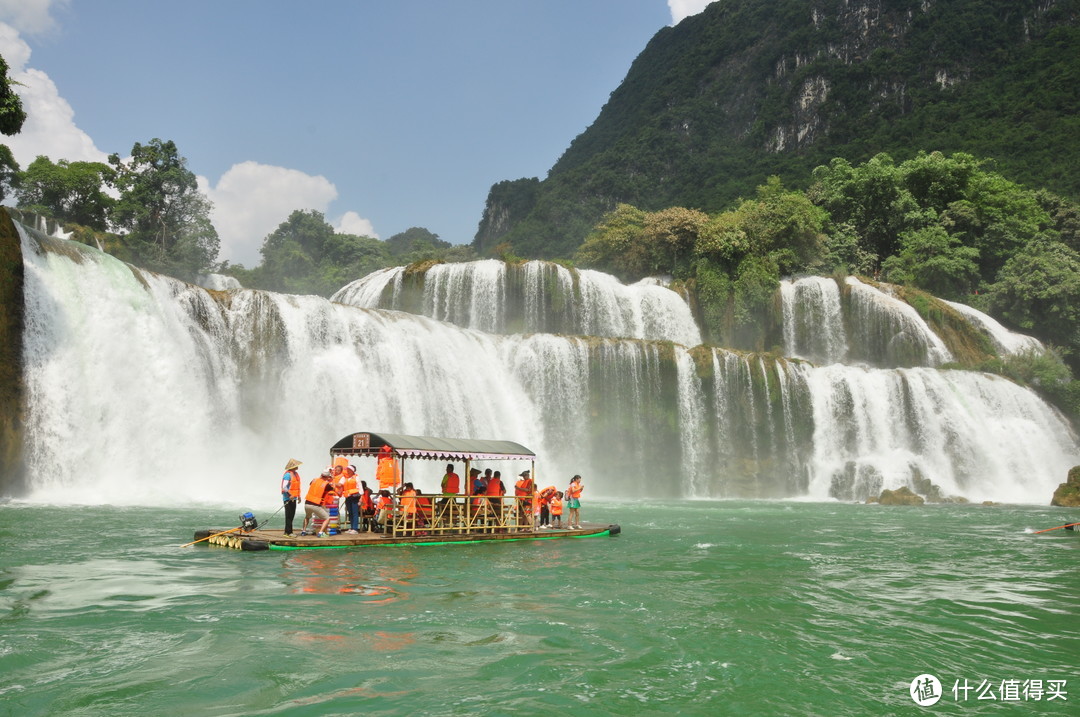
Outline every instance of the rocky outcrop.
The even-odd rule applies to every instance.
[[[1051,505],[1063,507],[1080,507],[1080,466],[1076,466],[1069,470],[1067,481],[1059,485],[1055,491],[1051,501]]]
[[[22,348],[24,317],[23,286],[23,266],[20,237],[6,208],[0,206],[0,494],[7,496],[22,490],[24,473],[22,460],[24,399],[22,371]]]
[[[882,505],[923,505],[925,502],[922,497],[914,493],[905,485],[895,490],[883,490],[878,498],[877,502]]]

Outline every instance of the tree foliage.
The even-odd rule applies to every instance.
[[[45,156],[38,156],[21,175],[17,197],[21,208],[60,220],[68,221],[103,231],[107,229],[109,214],[115,200],[106,193],[105,188],[113,183],[116,173],[108,164],[93,162],[70,162],[62,160],[55,164]]]
[[[211,203],[198,189],[195,175],[187,167],[174,142],[154,138],[148,144],[134,143],[129,161],[122,161],[117,154],[110,155],[109,162],[116,170],[115,185],[121,194],[112,212],[112,222],[125,233],[125,243],[137,261],[152,269],[191,279],[216,261],[219,248],[219,237],[210,220]]]
[[[0,58],[0,134],[11,136],[19,133],[26,119],[26,115],[22,105],[21,99],[10,86],[16,83],[8,77],[9,66],[2,56]]]
[[[13,194],[11,193],[18,188],[20,181],[20,168],[12,153],[7,145],[0,144],[0,203]]]
[[[381,268],[425,260],[467,261],[476,257],[469,247],[454,247],[426,229],[415,227],[391,237],[385,242],[375,238],[335,232],[322,213],[314,210],[294,210],[287,219],[266,237],[260,250],[262,258],[260,265],[252,269],[224,264],[218,270],[236,277],[244,286],[284,292],[329,296],[346,284]]]

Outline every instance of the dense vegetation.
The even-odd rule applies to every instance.
[[[1073,0],[957,0],[948,3],[907,0],[719,0],[700,13],[658,33],[635,62],[594,123],[572,143],[544,181],[503,182],[493,187],[486,215],[504,219],[501,225],[482,225],[474,246],[483,253],[504,242],[522,257],[559,257],[571,254],[601,217],[623,202],[651,212],[680,205],[711,213],[723,210],[775,174],[790,188],[807,188],[811,170],[837,156],[859,164],[884,151],[900,161],[913,158],[920,149],[992,158],[1000,175],[1074,199],[1079,198],[1080,130],[1080,2]]]
[[[108,163],[55,161],[40,155],[23,171],[15,171],[12,183],[19,208],[66,223],[80,241],[91,241],[124,260],[153,270],[191,280],[215,265],[219,247],[218,235],[210,220],[211,203],[198,189],[195,176],[173,142],[155,138],[146,144],[134,143],[129,160],[121,160],[118,154],[110,155]]]
[[[222,265],[218,270],[235,277],[246,287],[293,293],[308,293],[329,296],[346,284],[380,268],[423,261],[466,261],[476,257],[471,247],[451,245],[424,228],[411,228],[384,241],[368,237],[337,233],[320,212],[312,210],[296,210],[266,238],[261,249],[262,262],[251,271],[240,266]]]
[[[930,153],[898,164],[885,153],[855,167],[841,158],[816,168],[806,191],[785,189],[775,176],[757,188],[756,196],[715,214],[679,207],[649,212],[627,204],[619,205],[595,227],[574,257],[580,265],[609,271],[629,282],[651,274],[668,274],[694,291],[709,339],[727,346],[747,345],[770,308],[781,276],[800,273],[837,274],[856,273],[918,289],[980,308],[1056,347],[1046,358],[1027,356],[989,363],[981,367],[1034,384],[1060,401],[1078,391],[1061,359],[1080,369],[1080,206],[1044,190],[1034,191],[1003,178],[970,155]]]

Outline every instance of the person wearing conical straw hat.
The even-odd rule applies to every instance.
[[[285,527],[284,534],[290,538],[293,534],[293,523],[300,496],[300,479],[297,469],[303,463],[295,459],[289,459],[281,483],[282,498],[285,508]]]

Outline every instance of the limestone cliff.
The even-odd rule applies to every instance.
[[[516,192],[506,181],[493,187],[484,216],[507,220],[482,226],[473,245],[482,252],[508,240],[520,255],[546,257],[569,256],[600,217],[621,201],[652,212],[675,205],[718,212],[775,173],[791,187],[808,182],[812,168],[840,156],[855,164],[883,151],[902,161],[920,151],[964,152],[993,159],[1008,178],[1072,197],[1080,195],[1080,176],[1070,169],[1080,162],[1076,111],[1080,83],[1069,80],[1080,72],[1079,0],[720,0],[701,13],[656,33],[591,126],[576,138],[539,186]]]

